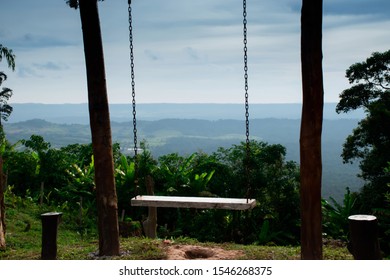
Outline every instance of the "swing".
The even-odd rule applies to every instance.
[[[247,194],[247,198],[232,198],[210,197],[194,197],[172,196],[138,195],[137,195],[131,199],[131,206],[150,207],[188,208],[215,209],[244,210],[253,209],[256,205],[256,200],[249,198],[250,191],[248,159],[250,154],[249,127],[249,113],[248,90],[248,77],[247,54],[247,33],[246,4],[246,0],[243,0],[243,9],[244,61],[245,96],[246,135],[246,156]],[[131,75],[132,95],[134,148],[135,170],[136,186],[138,186],[138,177],[137,173],[138,169],[137,150],[138,152],[137,143],[136,110],[135,93],[134,61],[132,25],[131,0],[128,1],[129,23],[130,59],[131,63]]]

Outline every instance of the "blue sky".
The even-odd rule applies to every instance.
[[[178,103],[242,103],[244,98],[242,27],[242,0],[133,0],[134,39],[137,103],[173,102]],[[68,8],[63,0],[2,0],[0,8],[0,43],[13,50],[16,55],[16,70],[13,74],[6,67],[5,63],[1,62],[0,69],[8,74],[9,78],[3,85],[15,91],[10,103],[87,103],[86,81],[81,26],[78,10]],[[248,0],[248,10],[249,97],[251,103],[301,103],[300,47],[300,18],[301,0],[266,1],[262,0]],[[353,63],[363,61],[375,51],[381,52],[390,49],[390,0],[324,0],[323,59],[325,102],[337,102],[340,92],[349,86],[344,71]],[[107,0],[99,3],[99,9],[105,55],[106,75],[110,103],[131,103],[127,0]]]

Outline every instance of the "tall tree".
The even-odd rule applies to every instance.
[[[376,52],[364,61],[351,65],[345,72],[351,86],[340,94],[340,100],[336,108],[337,113],[346,112],[358,109],[363,109],[366,114],[365,118],[361,120],[351,135],[348,136],[343,146],[342,157],[345,163],[360,159],[360,167],[361,173],[358,175],[366,181],[361,193],[361,211],[368,213],[372,212],[374,208],[382,208],[387,206],[384,195],[387,191],[387,183],[390,178],[390,174],[384,171],[388,165],[390,158],[390,61],[390,50],[381,53]]]
[[[301,187],[300,191],[301,205],[301,259],[322,259],[322,229],[321,196],[322,163],[321,148],[321,141],[323,114],[323,83],[322,60],[322,32],[323,0],[302,0],[301,23],[301,56],[303,100],[300,137],[300,161]]]
[[[3,57],[6,59],[8,65],[8,69],[9,68],[14,71],[15,69],[15,56],[13,53],[12,49],[5,47],[1,44],[0,45],[0,62],[2,61]]]
[[[117,197],[115,185],[112,142],[109,111],[105,73],[103,49],[97,0],[72,0],[66,2],[73,8],[79,8],[82,28],[87,77],[88,94],[89,112],[93,151],[95,162],[95,180],[97,200],[99,243],[99,255],[119,255],[120,251],[117,201]]]
[[[12,90],[8,88],[3,87],[0,91],[0,127],[2,130],[2,121],[7,121],[9,116],[12,112],[13,108],[7,103],[10,97],[12,97]],[[0,63],[4,57],[6,61],[9,69],[10,68],[13,72],[15,69],[15,55],[14,55],[12,50],[5,47],[1,44],[0,45]],[[2,71],[0,71],[0,87],[7,78],[7,75]]]
[[[3,121],[7,121],[13,110],[12,105],[11,107],[8,103],[8,100],[11,98],[13,93],[11,89],[2,87],[4,88],[0,89],[0,126],[2,129]],[[2,73],[0,73],[0,85],[2,84],[3,78],[6,76]]]
[[[12,107],[6,103],[12,95],[12,90],[8,88],[2,88],[0,91],[0,145],[1,149],[0,154],[0,249],[4,248],[6,247],[5,234],[6,229],[5,216],[4,192],[5,188],[3,169],[3,147],[5,147],[5,137],[2,124],[2,120],[7,120],[12,111]],[[15,56],[12,51],[12,50],[7,48],[0,44],[0,63],[4,57],[5,58],[8,66],[10,68],[13,70],[15,69]],[[7,78],[5,73],[1,71],[0,74],[0,86]]]

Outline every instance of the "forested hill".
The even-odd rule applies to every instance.
[[[243,120],[245,117],[245,109],[243,104],[164,104],[159,103],[155,104],[137,104],[137,119],[142,120],[183,119],[219,120],[226,119]],[[9,119],[9,122],[15,122],[26,121],[32,119],[43,119],[54,123],[81,124],[88,124],[89,120],[88,109],[88,104],[20,104],[11,104],[13,108],[13,112]],[[301,115],[302,104],[250,104],[249,113],[251,119],[273,118],[288,119],[299,119]],[[131,121],[132,117],[132,108],[130,104],[110,104],[110,116],[112,121],[125,122]],[[348,113],[339,115],[335,111],[336,103],[326,103],[324,106],[324,119],[339,119],[343,118],[354,119],[360,119],[364,116],[362,111]]]
[[[138,139],[146,141],[154,157],[175,152],[182,154],[188,154],[198,151],[209,153],[216,151],[218,147],[229,147],[245,139],[245,123],[241,120],[211,120],[189,119],[165,119],[153,121],[138,120]],[[357,165],[344,165],[340,156],[343,142],[347,136],[357,124],[358,120],[354,119],[339,119],[337,120],[324,120],[323,131],[323,174],[324,182],[323,193],[324,197],[332,196],[340,200],[347,186],[356,191],[362,184],[356,177],[358,170]],[[21,139],[27,139],[33,134],[40,135],[54,147],[58,147],[76,143],[91,143],[89,124],[57,124],[38,119],[25,121],[13,123],[5,123],[4,127],[8,139],[12,144]],[[287,159],[299,162],[299,141],[300,119],[282,119],[268,118],[266,119],[254,119],[250,121],[250,134],[252,139],[260,140],[273,144],[281,144],[287,148]],[[131,122],[112,122],[112,131],[113,141],[120,143],[124,151],[133,147],[133,128]]]

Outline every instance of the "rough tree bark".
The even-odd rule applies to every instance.
[[[109,110],[107,92],[105,74],[104,59],[97,0],[79,0],[79,6],[83,35],[87,77],[90,124],[91,129],[93,150],[95,165],[95,180],[97,201],[98,219],[99,243],[99,255],[119,255],[120,250],[119,241],[119,235],[117,199],[114,176],[114,169],[111,132]]]
[[[322,248],[322,224],[321,201],[322,160],[321,151],[321,140],[323,116],[323,83],[322,60],[322,10],[323,0],[302,0],[301,27],[301,54],[303,101],[300,137],[300,163],[301,185],[300,193],[301,207],[301,259],[322,259],[323,255]]]

